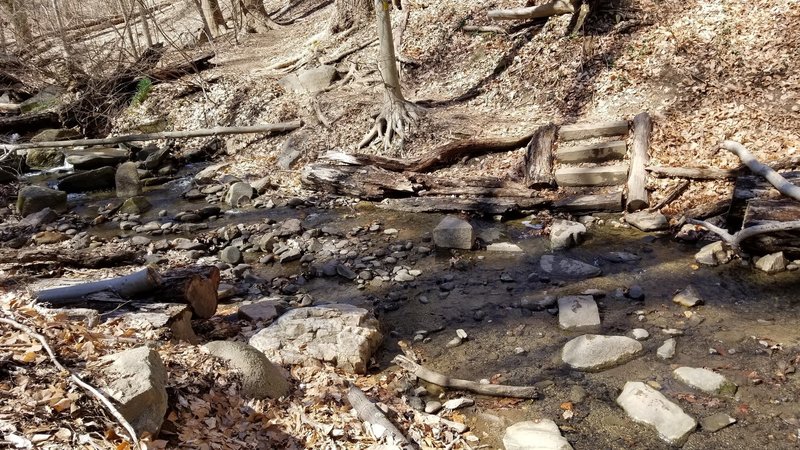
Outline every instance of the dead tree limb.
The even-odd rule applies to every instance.
[[[348,391],[347,396],[348,400],[360,419],[367,424],[372,433],[376,439],[380,439],[388,433],[393,440],[393,445],[399,445],[404,448],[411,448],[411,444],[405,436],[367,396],[357,387],[351,384]]]
[[[736,154],[742,162],[745,165],[754,173],[763,177],[771,184],[782,194],[795,200],[800,201],[800,187],[789,182],[782,176],[770,167],[760,162],[740,143],[733,141],[724,141],[720,147],[724,149]]]
[[[0,145],[0,150],[21,150],[35,148],[108,145],[136,141],[150,141],[150,140],[206,137],[238,134],[271,133],[290,131],[301,127],[303,123],[300,119],[289,122],[237,127],[217,127],[206,129],[138,134],[125,135],[99,139],[87,139],[64,141],[58,141]]]
[[[649,195],[646,188],[647,184],[647,171],[644,169],[649,162],[649,154],[650,138],[652,130],[652,122],[648,113],[643,112],[634,116],[633,125],[633,133],[634,133],[629,174],[628,173],[626,204],[626,210],[631,212],[643,209],[649,206]]]
[[[717,235],[730,246],[735,253],[741,255],[741,246],[742,242],[757,235],[776,232],[796,230],[800,229],[800,220],[785,222],[770,223],[749,227],[732,234],[723,229],[708,222],[692,219],[687,219],[687,223],[703,227]]]
[[[734,169],[700,168],[690,167],[665,167],[649,166],[645,168],[652,175],[658,177],[665,177],[682,178],[704,180],[727,179],[736,178],[741,172],[740,168]]]
[[[570,2],[562,0],[555,0],[548,3],[536,6],[508,9],[500,9],[488,11],[488,18],[495,20],[512,20],[531,19],[548,17],[556,15],[571,14],[575,12],[573,6]]]
[[[36,293],[37,302],[43,302],[55,305],[61,305],[75,302],[90,294],[105,291],[111,291],[122,297],[127,298],[156,289],[162,283],[158,274],[151,266],[141,270],[125,276],[69,286],[43,290]]]
[[[443,387],[470,391],[479,394],[493,396],[500,396],[530,399],[536,399],[540,397],[540,393],[537,387],[531,386],[515,386],[488,384],[483,384],[474,381],[452,378],[442,374],[423,367],[404,355],[398,355],[392,360],[405,370],[425,381]]]
[[[85,268],[102,268],[133,264],[140,260],[140,255],[133,251],[114,248],[104,251],[98,251],[97,249],[66,252],[61,249],[37,249],[27,250],[0,249],[0,263],[21,264],[54,264],[72,267]]]
[[[650,208],[649,207],[649,211],[659,211],[677,198],[683,191],[689,187],[691,181],[685,180],[676,186],[656,205]]]
[[[141,449],[136,432],[132,426],[107,397],[106,397],[95,388],[85,382],[78,376],[61,364],[58,360],[52,348],[45,337],[26,325],[20,323],[10,319],[0,317],[0,322],[8,325],[29,335],[39,341],[42,346],[46,351],[50,359],[59,371],[69,373],[71,381],[88,392],[100,402],[126,431],[129,435],[135,449]]]

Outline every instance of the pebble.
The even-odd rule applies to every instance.
[[[644,299],[645,295],[643,289],[638,285],[634,285],[629,288],[629,289],[627,293],[627,297],[633,300],[640,300]]]
[[[713,433],[733,424],[737,422],[737,420],[724,412],[720,412],[701,419],[700,424],[703,430]]]
[[[456,335],[461,339],[467,339],[468,337],[467,333],[462,329],[457,329],[456,331]]]
[[[451,410],[455,410],[457,409],[474,405],[474,400],[470,398],[462,397],[460,398],[452,399],[447,401],[442,405],[444,409]]]
[[[642,328],[637,328],[633,330],[632,331],[632,335],[635,339],[639,341],[646,340],[650,335],[648,331]]]
[[[501,282],[513,282],[515,281],[513,277],[509,274],[504,272],[504,273],[501,274],[500,279]]]
[[[384,230],[384,234],[387,235],[393,236],[398,234],[398,230],[394,228],[389,228]]]
[[[455,337],[449,341],[446,345],[447,348],[453,348],[461,345],[463,340],[459,337]]]
[[[665,340],[663,344],[658,348],[657,353],[658,357],[662,359],[670,359],[674,357],[676,349],[676,341],[674,338],[670,338]]]
[[[424,412],[431,414],[435,414],[439,412],[442,408],[443,406],[441,402],[435,401],[430,401],[425,404]]]

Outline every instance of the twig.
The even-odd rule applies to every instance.
[[[782,194],[795,200],[800,201],[800,187],[789,182],[782,176],[770,167],[760,162],[740,143],[733,141],[724,141],[721,145],[722,148],[736,154],[740,159],[752,172],[765,178],[771,184]]]
[[[403,448],[410,448],[411,444],[402,432],[391,422],[387,418],[383,412],[356,386],[351,384],[348,391],[347,396],[348,400],[362,421],[369,424],[373,432],[375,438],[379,439],[387,434],[391,435],[395,442]],[[380,428],[383,429],[382,433]]]
[[[465,25],[461,27],[461,32],[470,32],[489,33],[508,34],[507,30],[501,27],[497,26],[485,26],[469,25]]]
[[[414,375],[423,380],[436,385],[447,388],[452,388],[465,390],[484,395],[513,397],[518,398],[535,399],[540,397],[539,390],[533,386],[514,386],[490,384],[482,384],[474,381],[452,378],[424,367],[416,363],[406,356],[398,355],[392,361]]]
[[[71,379],[74,383],[88,392],[102,403],[109,412],[120,424],[124,428],[131,438],[135,449],[141,449],[136,432],[132,426],[117,409],[110,400],[93,387],[85,382],[78,376],[70,371],[59,362],[54,352],[43,335],[37,333],[31,328],[25,325],[10,319],[0,317],[0,323],[6,324],[26,333],[39,341],[48,354],[53,363],[60,371],[69,373]]]

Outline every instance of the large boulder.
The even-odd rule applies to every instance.
[[[61,149],[55,148],[35,148],[33,149],[28,149],[26,153],[26,157],[25,161],[28,167],[42,170],[54,168],[63,165],[64,159],[64,155]]]
[[[599,371],[626,363],[639,355],[643,349],[642,344],[634,339],[622,336],[582,335],[571,340],[565,344],[562,350],[562,360],[574,369],[586,371]]]
[[[243,383],[242,392],[245,396],[256,399],[277,398],[287,395],[291,391],[291,386],[283,370],[271,363],[265,355],[250,345],[241,342],[219,341],[212,341],[203,346],[213,355],[226,360],[229,366],[241,374]]]
[[[556,219],[551,226],[550,233],[551,248],[554,250],[563,250],[577,245],[581,242],[583,234],[586,234],[586,228],[584,224],[567,220],[560,219]]]
[[[118,198],[127,198],[141,195],[142,189],[138,170],[136,164],[133,162],[127,162],[120,165],[117,169],[115,177],[116,194]]]
[[[254,194],[254,189],[249,183],[243,182],[237,182],[232,184],[228,190],[225,197],[225,202],[234,208],[238,207],[239,205],[252,199]]]
[[[584,279],[598,276],[603,272],[598,267],[576,260],[564,257],[552,255],[543,255],[540,259],[540,268],[544,273],[558,278],[575,279]]]
[[[503,437],[503,444],[506,450],[572,450],[573,448],[569,443],[562,435],[556,423],[551,420],[545,419],[541,419],[533,421],[526,421],[517,423],[507,428]]]
[[[467,221],[454,216],[445,216],[433,231],[433,240],[437,247],[441,248],[464,249],[468,250],[472,248],[475,238],[474,230],[471,224]]]
[[[24,217],[47,208],[59,212],[65,212],[67,208],[67,194],[64,192],[43,187],[37,186],[26,186],[19,190],[16,206],[18,214]]]
[[[304,70],[298,76],[298,80],[301,86],[308,92],[314,94],[322,91],[330,86],[337,76],[337,72],[335,66],[326,65],[322,65],[315,68]]]
[[[668,399],[661,393],[641,382],[627,382],[616,401],[635,422],[646,424],[654,427],[658,433],[660,438],[672,445],[680,446],[687,440],[689,435],[695,430],[697,424],[695,420],[686,414],[679,406]]]
[[[265,354],[270,360],[282,365],[293,364],[301,364],[314,360],[335,364],[339,368],[351,373],[365,373],[369,359],[380,344],[383,337],[380,331],[377,319],[367,310],[346,304],[327,305],[294,309],[283,315],[271,325],[254,335],[248,343]]]
[[[68,193],[88,192],[102,190],[107,190],[113,188],[115,183],[115,170],[111,167],[103,167],[103,168],[91,170],[83,172],[77,172],[61,179],[58,184],[58,189]]]
[[[105,392],[118,403],[118,410],[133,427],[138,435],[146,432],[156,435],[160,429],[167,409],[167,394],[165,386],[167,375],[165,367],[158,353],[154,350],[147,347],[139,347],[104,357],[112,363],[103,371],[108,382]]]

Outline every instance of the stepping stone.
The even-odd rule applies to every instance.
[[[720,412],[701,419],[700,424],[704,431],[712,432],[712,433],[720,430],[737,422],[736,419],[723,412]]]
[[[541,419],[533,421],[526,421],[517,423],[507,428],[503,438],[503,444],[506,450],[572,450],[573,448],[569,443],[562,435],[556,423],[551,420],[545,419]]]
[[[672,301],[677,304],[687,307],[692,307],[703,303],[698,294],[696,290],[692,285],[688,285],[685,289],[679,292],[673,297]]]
[[[554,209],[558,211],[577,213],[586,212],[596,212],[600,211],[611,212],[620,212],[623,210],[622,199],[622,191],[618,191],[607,194],[577,195],[556,201],[553,205]]]
[[[463,249],[468,250],[472,247],[475,237],[474,229],[470,223],[455,216],[445,216],[433,231],[433,240],[437,247],[444,248]]]
[[[602,142],[593,144],[571,147],[558,150],[556,157],[559,162],[566,163],[601,162],[609,160],[620,159],[624,159],[627,152],[626,142],[621,140],[616,141]]]
[[[662,230],[668,228],[669,223],[665,215],[659,212],[652,212],[646,210],[627,214],[625,217],[626,222],[632,226],[640,230],[645,232]]]
[[[627,120],[612,121],[574,124],[561,126],[559,130],[559,138],[563,141],[576,140],[597,137],[623,135],[628,133],[629,128],[629,124]]]
[[[569,296],[558,299],[559,315],[559,324],[562,329],[578,331],[590,331],[598,328],[601,322],[597,305],[592,296]]]
[[[727,395],[731,396],[735,394],[738,388],[736,384],[726,379],[724,376],[710,370],[702,368],[680,367],[673,371],[674,378],[690,386],[711,394]]]
[[[594,167],[564,167],[556,170],[555,175],[556,183],[560,186],[612,186],[624,184],[627,180],[628,170],[628,164],[619,164],[615,165]]]
[[[558,278],[581,279],[596,277],[602,273],[601,269],[589,264],[576,260],[564,257],[553,255],[543,255],[540,259],[540,269],[545,273]]]
[[[625,384],[622,392],[616,400],[617,404],[621,406],[633,421],[655,427],[661,439],[673,445],[680,446],[687,440],[690,433],[696,429],[697,422],[683,411],[679,406],[668,399],[661,393],[641,382],[629,382]]]
[[[664,359],[670,359],[674,357],[676,349],[676,342],[675,338],[670,338],[665,340],[663,344],[657,349],[657,354],[659,358]]]
[[[629,337],[621,336],[582,335],[567,342],[562,349],[562,360],[574,369],[585,371],[599,371],[623,364],[635,358],[642,352],[643,348],[641,343]]]

